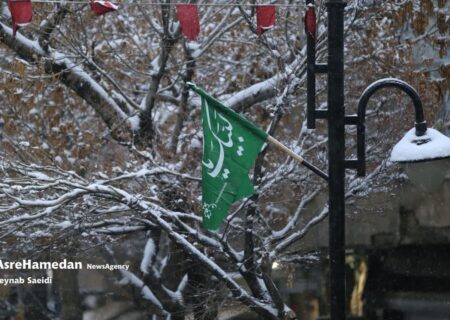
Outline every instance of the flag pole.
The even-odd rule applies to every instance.
[[[307,161],[302,157],[290,149],[274,138],[268,134],[267,138],[267,142],[290,156],[301,163],[304,166],[309,169],[313,172],[327,181],[329,180],[329,178],[327,174],[312,164]]]

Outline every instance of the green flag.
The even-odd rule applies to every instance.
[[[201,96],[202,106],[203,139],[202,186],[203,226],[210,230],[217,230],[232,204],[239,200],[250,196],[256,192],[249,178],[248,173],[267,138],[267,133],[255,126],[240,115],[236,113],[191,83],[190,88]]]

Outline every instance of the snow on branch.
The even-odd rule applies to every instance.
[[[164,315],[168,315],[168,313],[164,308],[162,304],[153,293],[149,288],[149,287],[145,285],[143,281],[134,274],[132,272],[124,270],[120,270],[121,274],[122,274],[123,278],[122,284],[128,284],[128,283],[134,286],[140,290],[143,297],[145,299],[152,303],[152,305],[156,306],[160,312]]]
[[[143,273],[146,274],[149,272],[149,268],[155,255],[155,243],[153,239],[149,238],[145,246],[144,251],[143,257],[141,263],[140,268]]]

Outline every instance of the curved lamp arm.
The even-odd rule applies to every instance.
[[[397,88],[406,93],[412,99],[415,110],[415,121],[416,135],[421,136],[425,134],[427,130],[426,120],[424,120],[423,107],[419,95],[415,89],[407,83],[401,80],[393,78],[386,78],[377,81],[368,86],[361,95],[358,105],[357,141],[358,175],[361,176],[365,176],[366,169],[365,158],[365,124],[366,110],[369,99],[374,93],[383,88],[390,87]]]

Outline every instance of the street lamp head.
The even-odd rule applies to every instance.
[[[435,129],[428,128],[425,133],[419,136],[416,133],[416,129],[413,128],[407,132],[403,138],[395,145],[391,153],[391,161],[402,164],[407,175],[412,182],[424,191],[431,192],[436,190],[441,184],[445,178],[447,173],[450,161],[450,139]]]

